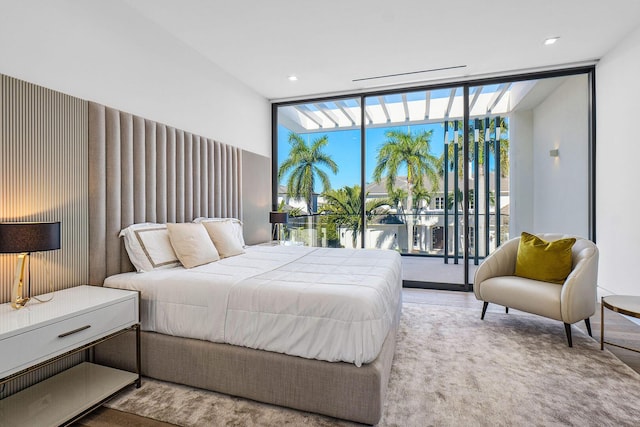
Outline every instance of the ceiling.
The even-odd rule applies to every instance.
[[[123,0],[131,11],[197,53],[270,100],[283,100],[447,81],[452,81],[593,63],[604,55],[640,24],[640,0],[538,0],[531,2],[507,0],[444,0],[437,2],[422,0],[325,0],[321,1],[281,0],[262,1],[254,0],[215,1],[207,0]],[[547,37],[561,37],[555,45],[545,46],[543,42]],[[287,79],[291,74],[299,77],[294,83]]]

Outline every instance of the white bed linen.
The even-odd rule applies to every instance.
[[[393,251],[314,248],[291,246],[255,246],[247,248],[247,253],[190,269],[179,267],[142,273],[125,273],[106,278],[104,285],[110,287],[141,290],[141,314],[142,329],[172,335],[226,343],[327,361],[343,361],[359,365],[375,361],[401,302],[402,273],[399,254]]]

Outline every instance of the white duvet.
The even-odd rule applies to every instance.
[[[179,267],[142,273],[125,273],[106,278],[104,286],[141,291],[141,321],[143,330],[242,346],[320,360],[349,362],[359,365],[373,361],[378,355],[401,302],[402,277],[400,255],[392,251],[314,248],[294,246],[252,246],[244,254],[190,269]]]

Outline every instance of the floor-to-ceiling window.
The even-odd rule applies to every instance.
[[[592,128],[593,68],[586,68],[451,85],[444,85],[355,95],[350,97],[274,104],[275,132],[274,173],[277,177],[277,191],[274,195],[274,208],[290,211],[287,239],[317,246],[382,248],[396,250],[405,255],[417,255],[440,259],[443,265],[465,265],[465,272],[445,280],[467,286],[472,280],[473,268],[504,241],[525,231],[538,232],[561,232],[593,237],[593,135]],[[301,173],[301,152],[312,157],[314,165],[306,178],[314,180],[312,190],[296,181],[295,173]]]
[[[361,116],[360,97],[288,104],[277,109],[277,167],[275,173],[277,177],[277,210],[289,212],[289,220],[285,227],[285,236],[287,241],[313,246],[330,247],[361,247],[361,135],[360,126]]]

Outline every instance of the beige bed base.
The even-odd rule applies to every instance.
[[[142,372],[144,376],[219,392],[263,402],[321,414],[367,424],[376,424],[381,418],[395,347],[400,311],[394,324],[386,338],[380,354],[376,360],[360,367],[347,363],[322,361],[194,339],[171,336],[150,332],[141,332]],[[101,344],[95,349],[95,361],[101,364],[135,371],[135,334],[130,333]]]

